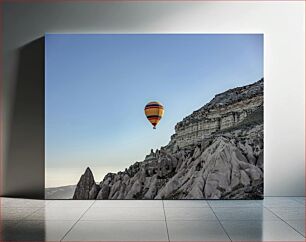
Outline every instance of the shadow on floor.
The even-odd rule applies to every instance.
[[[20,222],[16,224],[11,221],[8,221],[4,220],[1,225],[2,231],[0,238],[2,242],[3,241],[44,241],[46,240],[46,236],[45,221],[36,221]]]
[[[8,129],[8,142],[5,161],[2,173],[4,178],[3,185],[3,195],[10,197],[35,198],[41,199],[44,198],[44,114],[45,110],[44,103],[44,90],[45,86],[44,77],[44,36],[22,47],[18,51],[18,65],[15,82],[15,86],[13,104],[11,108],[10,125]]]

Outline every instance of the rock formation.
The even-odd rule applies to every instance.
[[[155,151],[151,150],[150,154],[146,156],[144,161],[135,163],[123,171],[116,173],[108,173],[99,185],[94,182],[92,173],[88,168],[78,183],[73,199],[200,199],[253,199],[262,198],[263,194],[263,78],[253,84],[232,89],[217,95],[208,103],[178,123],[175,128],[175,133],[171,138],[169,144]]]
[[[85,172],[81,177],[76,187],[73,197],[73,199],[95,199],[100,189],[101,188],[97,185],[96,184],[92,172],[89,167],[88,167]]]

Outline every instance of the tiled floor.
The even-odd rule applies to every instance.
[[[144,241],[245,241],[305,241],[305,197],[267,197],[262,201],[232,201],[194,201],[131,201],[87,201],[53,200],[48,201],[5,198],[1,198],[0,241],[24,240],[29,241]]]

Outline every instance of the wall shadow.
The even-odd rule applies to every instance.
[[[45,220],[45,216],[43,212],[39,218],[40,220],[26,220],[17,224],[12,222],[12,221],[7,220],[3,220],[1,223],[1,227],[2,231],[0,235],[0,241],[46,241],[48,240],[47,235],[47,228]]]
[[[7,156],[3,170],[4,180],[3,195],[9,197],[16,197],[44,199],[44,177],[45,173],[44,162],[44,138],[45,126],[44,122],[45,108],[45,103],[44,99],[45,95],[44,66],[44,36],[18,49],[18,66],[16,76],[15,96],[10,119],[10,126],[8,134],[8,139]]]

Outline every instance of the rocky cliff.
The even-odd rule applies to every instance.
[[[175,133],[171,138],[169,144],[156,151],[151,150],[150,154],[146,156],[144,161],[135,163],[123,171],[107,174],[99,185],[96,184],[89,167],[81,178],[75,190],[74,199],[230,199],[234,198],[241,199],[254,199],[263,197],[263,78],[253,84],[232,89],[217,95],[208,103],[178,123],[175,128]]]

